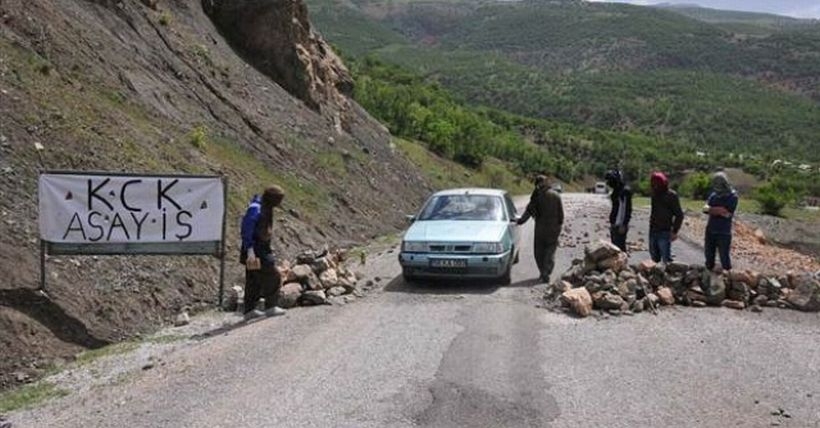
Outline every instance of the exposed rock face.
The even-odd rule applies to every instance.
[[[348,70],[326,42],[312,30],[308,17],[307,6],[300,0],[202,0],[203,8],[224,35],[246,58],[253,66],[270,77],[290,93],[303,101],[311,108],[317,111],[327,106],[334,106],[344,111],[350,106],[347,97],[353,91],[353,80]]]

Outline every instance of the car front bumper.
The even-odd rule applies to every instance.
[[[436,277],[447,278],[497,278],[503,276],[510,265],[512,256],[510,250],[501,254],[486,255],[432,253],[413,253],[403,252],[399,254],[399,260],[405,276],[432,278]],[[466,267],[438,267],[432,266],[436,260],[466,260]]]

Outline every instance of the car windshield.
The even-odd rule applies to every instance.
[[[426,204],[418,220],[462,220],[485,221],[501,221],[505,218],[502,198],[498,196],[486,195],[441,195],[433,198]]]

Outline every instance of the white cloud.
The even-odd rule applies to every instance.
[[[644,6],[661,3],[673,3],[696,4],[706,7],[720,9],[756,12],[772,13],[800,18],[811,18],[820,19],[820,3],[816,0],[784,0],[780,1],[762,0],[585,0],[593,2],[615,2],[626,3]]]

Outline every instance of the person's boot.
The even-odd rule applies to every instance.
[[[252,309],[254,310],[249,311],[244,314],[244,319],[246,320],[250,320],[256,318],[265,316],[265,313],[257,309]]]
[[[265,311],[265,315],[270,317],[271,316],[275,316],[284,315],[287,311],[284,309],[280,307],[276,306],[270,308]]]

